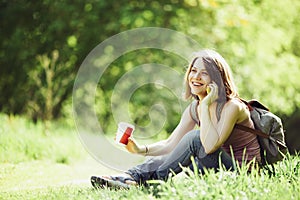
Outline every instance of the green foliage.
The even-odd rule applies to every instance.
[[[16,163],[34,160],[51,160],[58,163],[69,163],[81,157],[83,151],[77,146],[81,147],[79,140],[78,140],[76,131],[68,126],[64,123],[60,123],[56,124],[52,122],[49,127],[45,127],[45,124],[40,121],[36,124],[24,118],[11,116],[7,116],[2,114],[0,116],[1,123],[0,128],[0,163]]]
[[[95,107],[101,126],[109,133],[113,133],[116,129],[115,117],[112,109],[122,109],[129,112],[131,119],[124,117],[123,121],[131,121],[138,126],[145,126],[152,124],[153,126],[162,127],[161,120],[166,120],[163,125],[163,129],[170,133],[178,123],[185,104],[181,97],[184,67],[188,64],[185,60],[175,55],[160,50],[152,49],[143,49],[145,50],[134,51],[122,56],[112,63],[110,67],[105,71],[100,80],[98,86],[95,101]],[[175,79],[168,73],[161,73],[161,66],[170,66],[181,76],[179,81]],[[139,86],[131,95],[128,103],[123,97],[127,95],[128,89],[134,86]],[[178,91],[170,91],[170,88],[164,87],[165,83],[172,82],[180,85],[174,87]],[[148,130],[144,129],[142,134],[149,135],[152,130],[148,128]],[[118,81],[125,77],[125,81],[118,85]],[[153,77],[161,77],[160,79],[153,81]],[[128,79],[123,75],[129,73]],[[154,104],[158,104],[161,106],[155,108]],[[143,64],[148,64],[144,68]],[[109,76],[110,79],[104,78]],[[143,85],[142,83],[148,83]]]
[[[220,52],[229,62],[233,70],[240,94],[244,98],[257,98],[270,107],[272,111],[282,115],[291,115],[300,105],[299,85],[296,80],[300,76],[299,65],[299,42],[298,38],[300,27],[299,13],[300,7],[299,1],[293,0],[282,1],[278,0],[251,1],[243,0],[234,2],[219,0],[202,0],[140,1],[136,0],[124,1],[114,0],[110,1],[94,0],[86,2],[78,1],[53,1],[43,0],[38,2],[24,1],[1,1],[0,24],[2,28],[0,34],[0,62],[1,66],[0,71],[0,111],[7,113],[24,114],[35,120],[41,119],[48,120],[62,116],[62,106],[71,99],[73,82],[79,67],[89,52],[101,42],[117,33],[139,27],[161,27],[173,29],[188,35],[197,41],[205,48],[213,48]],[[112,63],[99,83],[98,93],[102,97],[96,99],[97,113],[100,122],[105,122],[104,131],[109,132],[114,128],[114,124],[109,102],[116,82],[125,73],[141,64],[158,62],[182,71],[181,67],[186,64],[176,57],[165,52],[160,52],[149,50],[142,50],[138,52],[130,52]],[[156,93],[151,99],[155,98],[168,102],[171,98],[166,96],[165,90],[150,86],[146,86],[138,90],[132,98],[129,106],[133,121],[143,125],[148,124],[150,118],[146,113],[150,110],[152,101],[147,101],[146,96]],[[167,105],[166,109],[176,109],[168,113],[168,120],[164,129],[168,131],[173,129],[180,115],[180,111],[172,105]]]
[[[57,110],[66,99],[65,94],[66,90],[63,88],[70,88],[70,84],[74,78],[72,75],[67,74],[68,69],[73,65],[73,62],[63,64],[58,64],[59,54],[58,50],[54,50],[50,58],[46,55],[37,55],[38,66],[33,70],[28,72],[30,79],[30,87],[35,90],[31,99],[29,100],[28,105],[26,112],[31,118],[36,120],[39,119],[47,121],[51,121],[55,115],[57,117],[58,112]]]

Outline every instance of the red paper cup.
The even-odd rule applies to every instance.
[[[128,123],[124,122],[120,122],[118,125],[118,129],[116,137],[116,141],[118,144],[127,145],[128,141],[129,136],[130,137],[134,130],[134,126]]]

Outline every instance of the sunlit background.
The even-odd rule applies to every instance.
[[[3,0],[0,4],[0,111],[0,163],[18,163],[29,160],[52,159],[59,163],[72,163],[72,156],[77,155],[78,148],[73,148],[74,134],[76,130],[73,117],[72,102],[73,87],[77,72],[87,55],[99,44],[108,38],[125,31],[143,27],[162,27],[181,32],[197,41],[204,48],[212,48],[222,54],[231,66],[240,95],[244,99],[258,99],[282,118],[286,132],[286,141],[291,152],[300,150],[299,124],[300,120],[300,86],[299,82],[300,72],[300,1],[296,0],[179,0],[162,1],[114,0],[67,1],[53,0],[27,1]],[[125,54],[116,59],[105,71],[99,82],[94,103],[98,121],[102,124],[103,132],[112,138],[116,130],[116,122],[112,113],[112,99],[115,86],[123,75],[146,63],[155,63],[170,67],[184,75],[188,61],[169,52],[158,49],[142,49]],[[180,120],[181,108],[174,101],[173,93],[159,84],[148,84],[140,87],[132,95],[128,104],[130,121],[139,126],[146,126],[150,121],[149,111],[156,102],[163,102],[167,117],[162,132],[151,139],[158,140],[167,137]],[[108,48],[104,51],[108,54],[115,50]],[[160,111],[152,114],[161,115]],[[178,88],[183,87],[179,83]],[[55,144],[61,144],[59,148]]]

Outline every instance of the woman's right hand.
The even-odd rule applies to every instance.
[[[218,99],[218,85],[214,82],[213,82],[208,85],[206,91],[207,89],[207,96],[201,101],[203,105],[204,104],[209,105],[213,103],[214,101]]]
[[[130,137],[128,139],[128,144],[127,142],[126,149],[130,152],[136,154],[143,153],[143,149],[138,144],[134,138]]]

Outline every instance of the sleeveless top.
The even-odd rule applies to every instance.
[[[261,162],[260,146],[258,140],[257,135],[239,129],[235,127],[234,127],[230,135],[223,145],[220,147],[227,153],[232,156],[231,149],[232,149],[234,160],[237,160],[240,165],[243,161],[244,162],[248,163],[249,162],[255,158],[256,160],[255,161],[259,163]],[[198,101],[196,100],[191,103],[190,110],[190,114],[192,118],[196,123],[200,128],[200,121],[198,117],[197,112]],[[251,128],[254,128],[254,124],[250,118],[238,124],[240,124]]]

